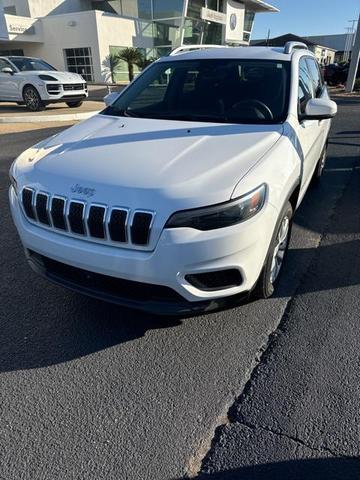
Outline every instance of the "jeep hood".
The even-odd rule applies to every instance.
[[[279,139],[282,133],[282,125],[251,125],[221,124],[115,117],[99,114],[86,121],[71,128],[30,149],[20,156],[15,166],[15,174],[20,185],[31,184],[36,188],[52,193],[84,199],[91,192],[91,201],[136,208],[164,209],[170,211],[219,203],[230,199],[235,186],[239,181]]]

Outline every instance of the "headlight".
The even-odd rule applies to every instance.
[[[17,182],[13,174],[13,166],[15,162],[13,162],[10,168],[9,173],[10,182],[15,191],[16,195],[17,193]]]
[[[42,74],[40,76],[39,74],[39,78],[42,80],[47,81],[58,81],[57,79],[49,75],[46,75]]]
[[[167,222],[164,228],[173,228],[186,227],[204,231],[222,228],[237,224],[251,218],[262,209],[266,198],[266,185],[263,184],[247,194],[236,199],[228,202],[208,207],[181,211],[173,214]]]

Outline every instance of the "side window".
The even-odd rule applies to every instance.
[[[11,66],[6,60],[2,59],[0,59],[0,73],[4,67],[5,68],[11,67]]]
[[[313,85],[314,97],[318,98],[321,96],[323,88],[323,83],[322,76],[320,72],[319,67],[317,63],[314,59],[310,58],[306,58],[306,61],[310,74]]]
[[[306,58],[301,58],[299,64],[299,80],[298,103],[298,111],[299,115],[304,114],[306,105],[309,100],[314,97],[313,92],[313,84],[306,62]]]

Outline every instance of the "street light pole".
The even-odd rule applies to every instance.
[[[354,47],[353,45],[351,60],[348,77],[346,85],[346,92],[352,92],[355,84],[356,75],[359,63],[360,53],[360,13],[359,15],[359,19],[356,33],[355,38]]]

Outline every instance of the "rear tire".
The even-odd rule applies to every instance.
[[[29,85],[24,88],[23,95],[24,102],[26,106],[29,110],[34,112],[44,110],[45,106],[45,104],[41,99],[40,95],[39,94],[35,87]]]
[[[66,102],[67,106],[70,108],[77,108],[81,106],[83,102],[84,101],[79,101],[75,102]]]
[[[281,212],[276,225],[265,262],[261,273],[253,292],[253,297],[259,299],[269,298],[274,292],[279,281],[280,275],[288,249],[291,233],[293,213],[293,209],[289,201],[287,201]]]

